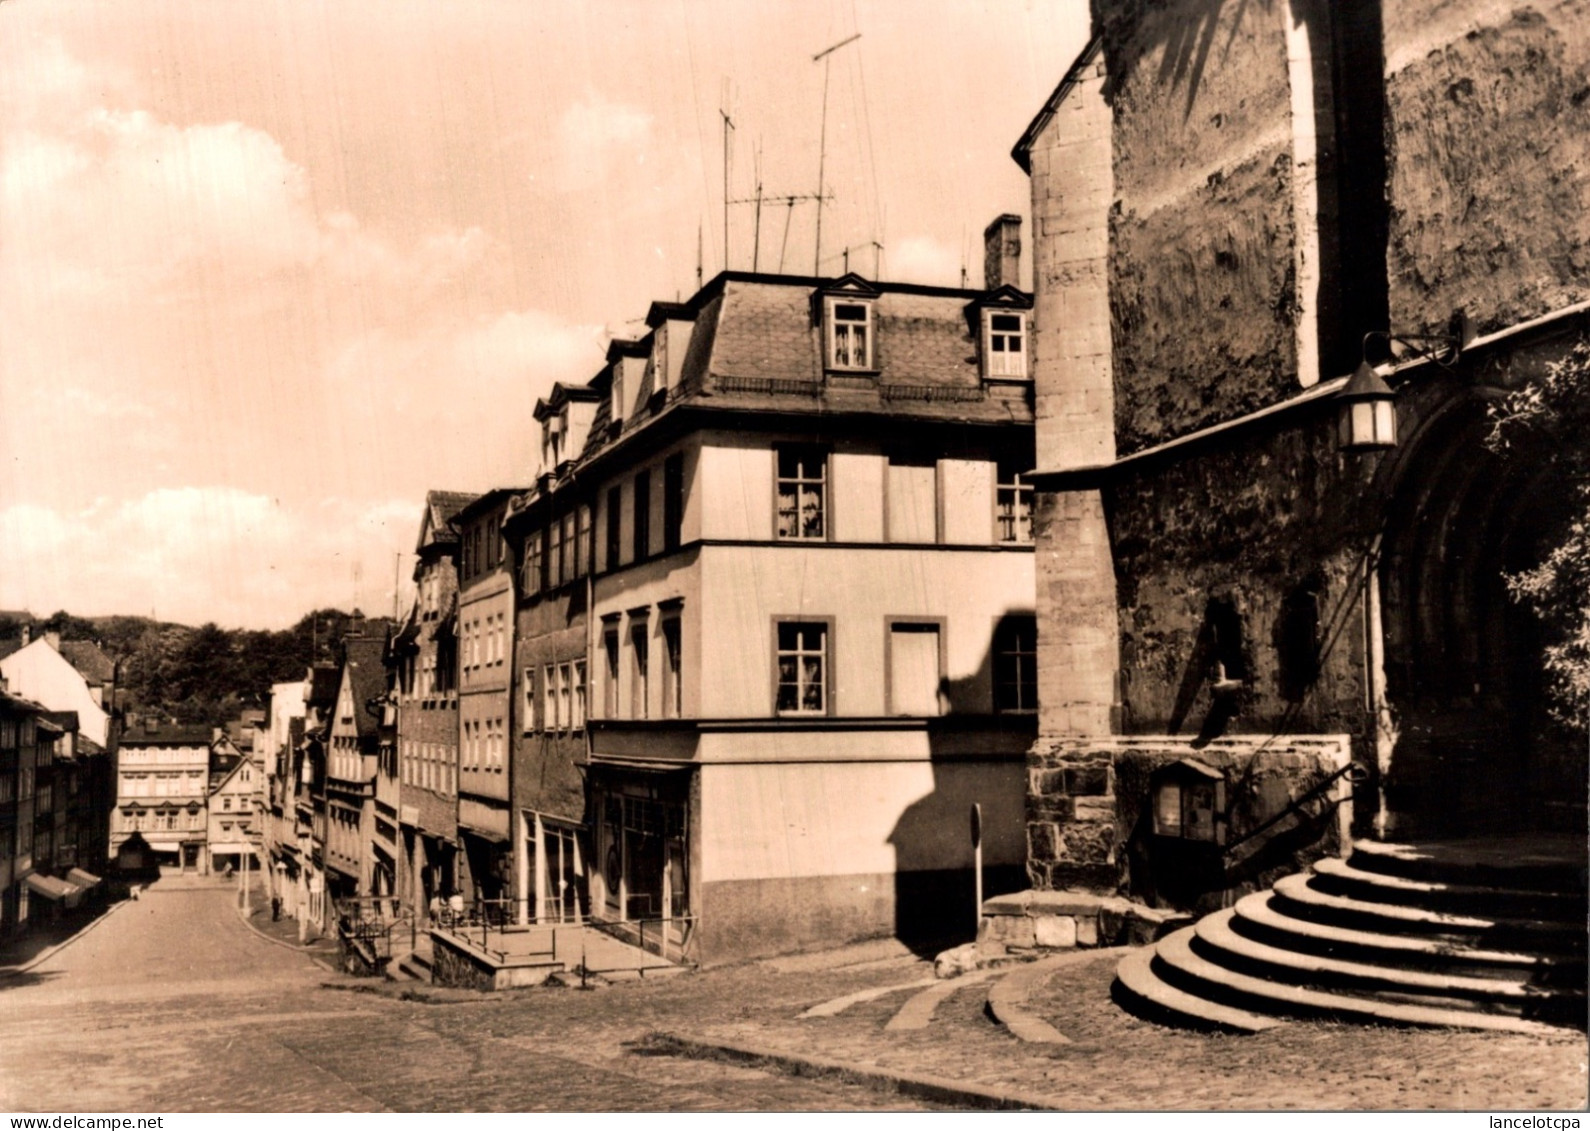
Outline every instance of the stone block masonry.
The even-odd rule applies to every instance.
[[[1158,736],[1082,736],[1041,739],[1029,755],[1027,808],[1028,876],[1037,894],[1075,889],[1100,895],[1127,892],[1151,902],[1184,903],[1183,893],[1158,890],[1143,857],[1151,777],[1161,766],[1191,758],[1225,775],[1228,797],[1223,817],[1233,840],[1276,818],[1350,760],[1351,741],[1348,735],[1237,736],[1199,744],[1191,736]],[[1293,834],[1281,869],[1288,872],[1347,844],[1352,810],[1345,782],[1330,791],[1330,805],[1313,806],[1306,822],[1273,825],[1278,834]],[[1011,945],[1069,945],[1036,939],[1041,930],[1052,939],[1067,937],[1074,926],[1057,922],[1041,927],[1001,927],[1014,933],[1000,940]],[[1226,876],[1232,883],[1254,884],[1253,877]]]

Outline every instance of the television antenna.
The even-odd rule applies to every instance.
[[[813,62],[823,61],[824,67],[824,76],[818,177],[816,197],[818,206],[817,210],[814,261],[814,275],[821,275],[822,202],[825,191],[824,183],[826,151],[826,119],[831,61],[834,53],[861,38],[859,31],[849,37],[834,44],[813,56]]]

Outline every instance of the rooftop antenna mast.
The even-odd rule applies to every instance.
[[[728,100],[727,78],[725,79],[723,97],[720,103],[720,115],[723,121],[723,158],[722,162],[723,184],[723,212],[722,216],[723,230],[723,265],[726,272],[730,267],[729,236],[729,190],[732,162],[732,134],[735,128],[731,117],[726,107]]]
[[[821,252],[822,208],[825,189],[824,183],[826,150],[826,113],[828,97],[831,57],[838,50],[861,38],[861,33],[857,32],[851,36],[834,44],[813,56],[813,62],[822,61],[824,65],[824,77],[820,142],[819,169],[817,188],[816,244],[814,258],[814,275],[821,275]]]

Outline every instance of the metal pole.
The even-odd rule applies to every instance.
[[[817,191],[816,247],[814,257],[814,276],[821,276],[821,239],[823,200],[825,191],[826,125],[826,110],[828,99],[831,57],[834,52],[860,38],[859,32],[813,56],[813,62],[821,60],[824,64],[824,78],[821,125],[820,130],[820,152]]]

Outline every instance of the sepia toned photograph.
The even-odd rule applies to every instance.
[[[1569,0],[0,0],[0,1105],[13,1127],[158,1131],[201,1113],[793,1113],[1195,1113],[1467,1113],[1476,1127],[1567,1130],[1590,1105],[1587,975],[1590,781],[1590,6]]]

